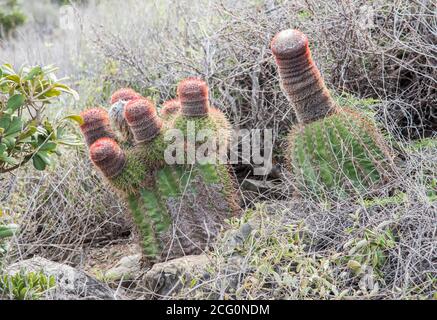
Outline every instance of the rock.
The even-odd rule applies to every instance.
[[[6,274],[13,275],[23,270],[25,272],[42,272],[49,276],[54,276],[56,280],[56,287],[48,292],[48,299],[62,300],[73,299],[82,299],[111,300],[119,298],[113,290],[112,290],[105,284],[96,280],[85,273],[65,264],[54,262],[41,257],[35,257],[30,259],[21,261],[8,266],[4,270]]]
[[[137,255],[132,255],[124,257],[116,264],[116,266],[110,269],[104,273],[104,278],[111,281],[128,280],[132,280],[136,278],[142,272],[141,263],[141,254],[135,254]]]
[[[261,192],[270,191],[276,188],[276,186],[273,182],[265,180],[245,179],[243,180],[241,187],[244,191],[245,190],[256,192]]]
[[[256,229],[251,223],[248,222],[241,225],[239,229],[233,230],[228,230],[224,235],[222,240],[222,250],[224,255],[230,255],[234,254],[236,249],[244,244],[244,243],[248,238],[253,230]]]
[[[155,264],[150,270],[146,272],[143,278],[143,281],[147,288],[153,292],[155,296],[169,296],[177,294],[181,289],[189,286],[193,278],[191,277],[195,274],[202,274],[207,265],[209,260],[207,255],[191,255],[160,263]]]

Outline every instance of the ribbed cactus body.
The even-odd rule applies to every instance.
[[[272,41],[271,47],[277,64],[279,73],[281,80],[281,86],[287,97],[293,105],[299,122],[304,123],[308,123],[324,117],[335,112],[337,107],[331,98],[318,69],[312,59],[307,37],[298,30],[284,30],[277,34]]]
[[[289,137],[289,147],[290,165],[300,190],[320,197],[327,196],[342,197],[352,193],[360,193],[368,190],[384,181],[390,174],[392,170],[388,148],[372,123],[353,111],[343,111],[303,126],[299,126],[292,131]]]
[[[110,183],[127,195],[129,207],[136,225],[145,257],[150,261],[158,261],[164,259],[199,253],[210,245],[210,241],[215,238],[223,226],[223,221],[235,214],[237,206],[235,192],[231,178],[226,165],[217,163],[211,164],[177,164],[167,165],[164,160],[164,151],[170,142],[164,140],[165,130],[147,144],[141,145],[141,149],[134,148],[126,151],[127,162],[122,172],[117,176],[110,179]],[[196,131],[203,129],[209,129],[213,132],[226,128],[225,118],[214,112],[209,116],[195,119],[179,115],[163,124],[164,129],[170,127],[175,128],[179,127],[187,139],[187,133],[184,129],[188,121],[192,121]]]
[[[87,145],[89,146],[99,139],[105,137],[111,138],[115,138],[115,135],[111,128],[109,119],[108,112],[102,108],[92,108],[82,112],[81,115],[84,122],[80,128],[85,138]]]
[[[113,93],[111,97],[110,102],[111,106],[109,110],[109,116],[111,120],[112,125],[118,130],[123,138],[129,143],[133,141],[133,136],[128,124],[124,116],[124,109],[128,102],[138,99],[142,97],[132,89],[128,88],[122,88]]]

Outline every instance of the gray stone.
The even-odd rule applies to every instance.
[[[117,265],[105,272],[104,277],[108,280],[112,281],[125,280],[132,280],[136,278],[142,272],[141,259],[141,254],[134,255],[128,256],[121,258]]]
[[[190,285],[193,275],[202,274],[209,261],[207,255],[191,255],[156,264],[148,271],[144,274],[143,281],[147,288],[153,292],[155,296],[169,296],[177,294],[183,288],[185,288]]]

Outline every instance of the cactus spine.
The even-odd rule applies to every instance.
[[[303,193],[324,197],[343,197],[367,191],[377,184],[384,182],[389,176],[392,170],[392,164],[390,150],[375,126],[372,122],[356,110],[341,108],[333,101],[324,83],[319,71],[312,60],[307,37],[302,33],[296,30],[283,30],[273,38],[271,46],[277,64],[283,90],[294,108],[299,122],[288,136],[289,144],[287,153],[289,158],[289,164],[299,189]]]

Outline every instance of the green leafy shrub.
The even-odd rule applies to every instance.
[[[54,276],[48,276],[41,272],[36,273],[32,272],[25,273],[23,270],[13,275],[4,275],[0,277],[0,296],[8,297],[15,300],[35,300],[41,297],[49,290],[55,287],[56,283]]]
[[[3,8],[0,8],[0,38],[8,36],[19,26],[25,23],[26,17],[22,11],[18,8],[16,0],[8,0],[4,6],[3,4]]]
[[[46,107],[56,100],[64,92],[72,95],[77,99],[77,93],[69,87],[56,79],[54,74],[57,68],[50,66],[42,67],[38,66],[32,67],[23,67],[17,72],[8,64],[3,64],[0,69],[0,173],[10,172],[32,160],[34,167],[38,170],[44,170],[51,162],[51,155],[59,153],[57,148],[59,144],[74,145],[78,143],[73,136],[67,134],[64,120],[69,119],[81,123],[80,116],[70,115],[55,123],[51,122],[46,115]]]

